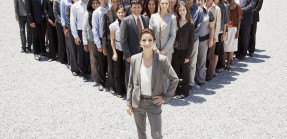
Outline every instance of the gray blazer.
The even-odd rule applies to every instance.
[[[169,13],[167,13],[162,24],[161,29],[161,45],[159,40],[160,40],[159,36],[160,32],[160,26],[161,18],[159,13],[152,14],[152,15],[150,19],[149,28],[153,30],[155,34],[156,40],[156,44],[158,49],[160,50],[164,50],[168,53],[172,53],[174,52],[174,48],[173,47],[176,36],[177,21],[175,16]]]
[[[122,19],[120,27],[120,41],[123,51],[124,55],[124,59],[131,57],[131,56],[140,52],[141,52],[139,41],[139,34],[135,19],[134,20],[133,14],[130,15]],[[140,15],[143,23],[144,28],[148,28],[149,22],[149,21],[148,17]]]
[[[14,0],[15,15],[16,18],[19,18],[19,16],[27,16],[25,4],[25,0]]]
[[[151,83],[152,87],[152,96],[162,96],[163,98],[166,102],[170,100],[172,96],[173,96],[179,81],[177,75],[171,65],[166,56],[157,54],[158,53],[154,53],[153,57],[152,74],[152,78]],[[131,59],[130,70],[129,80],[127,92],[127,105],[130,106],[130,105],[135,108],[138,108],[140,102],[141,96],[140,98],[141,92],[141,85],[140,72],[142,57],[142,53],[138,53],[140,54],[133,55]],[[170,84],[165,94],[164,87],[164,74],[170,81]]]

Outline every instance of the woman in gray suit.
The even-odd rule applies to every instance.
[[[159,53],[168,57],[169,62],[171,62],[172,58],[172,54],[174,51],[173,46],[176,36],[176,29],[177,25],[176,18],[175,16],[169,13],[170,1],[168,0],[159,0],[159,2],[158,13],[152,15],[150,20],[149,27],[151,29],[155,32],[156,41],[156,45]]]
[[[169,101],[174,94],[176,88],[179,80],[176,74],[166,56],[161,55],[153,52],[153,47],[155,43],[155,37],[153,31],[150,29],[145,29],[141,32],[140,39],[140,44],[143,49],[143,52],[132,56],[130,66],[130,73],[128,86],[127,97],[127,113],[131,116],[133,112],[136,125],[137,127],[138,135],[139,139],[146,138],[146,115],[148,116],[151,128],[151,134],[152,138],[157,139],[162,138],[161,131],[161,124],[162,126],[161,117],[161,104],[167,101]],[[169,80],[170,78],[170,83],[165,94],[163,86],[163,79],[165,75]]]

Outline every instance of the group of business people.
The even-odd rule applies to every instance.
[[[34,57],[38,61],[42,56],[47,56],[50,61],[57,59],[69,68],[74,76],[81,75],[86,82],[89,73],[100,91],[105,90],[116,94],[120,99],[127,93],[127,112],[134,115],[138,131],[139,138],[146,138],[145,129],[145,120],[147,114],[151,125],[153,138],[162,138],[161,131],[161,104],[169,100],[173,97],[183,99],[189,95],[189,91],[195,84],[202,85],[209,81],[224,68],[228,71],[233,63],[234,52],[238,59],[243,60],[248,50],[251,57],[255,50],[256,27],[259,20],[259,12],[262,6],[263,0],[188,0],[184,1],[168,0],[122,0],[73,0],[14,0],[16,19],[19,23],[22,46],[22,52],[31,51],[33,43]],[[47,32],[49,40],[49,54],[46,50],[45,37]],[[27,43],[25,32],[25,23],[27,27]]]

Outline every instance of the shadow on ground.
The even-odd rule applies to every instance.
[[[247,56],[245,60],[240,61],[236,58],[235,61],[234,65],[231,65],[231,69],[229,71],[225,70],[224,69],[221,73],[217,73],[216,77],[212,79],[212,80],[201,86],[196,85],[193,88],[190,92],[189,96],[187,98],[183,99],[177,99],[173,98],[167,103],[173,106],[186,106],[190,104],[191,103],[203,103],[207,101],[203,96],[204,95],[212,95],[216,94],[216,90],[224,87],[224,85],[228,85],[237,80],[236,76],[239,76],[241,72],[242,73],[249,71],[246,63],[262,63],[266,61],[264,60],[271,58],[270,56],[264,55],[259,54],[266,51],[264,50],[256,49],[255,54],[251,57]]]

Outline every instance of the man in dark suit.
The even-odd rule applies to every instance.
[[[257,0],[241,0],[242,4],[241,3],[242,15],[241,26],[240,28],[238,44],[238,50],[236,53],[236,57],[240,59],[238,60],[243,60],[247,54],[247,51],[249,43],[249,38],[250,34],[251,26],[253,23],[253,10],[255,7]]]
[[[20,36],[22,44],[22,51],[20,52],[26,52],[26,39],[25,28],[27,21],[27,15],[25,5],[25,0],[14,0],[14,4],[16,20],[19,24],[20,30]],[[28,42],[27,50],[30,51],[31,51],[32,39],[32,29],[28,24],[27,29],[27,44]]]
[[[252,57],[253,57],[253,53],[255,52],[256,39],[257,23],[258,21],[259,23],[259,12],[261,9],[263,4],[263,0],[258,0],[256,5],[254,9],[253,10],[253,24],[251,26],[250,38],[249,47],[249,56]]]
[[[33,31],[33,40],[34,56],[35,60],[40,60],[40,55],[39,57],[40,51],[43,55],[46,54],[45,38],[46,26],[45,16],[44,11],[44,7],[46,7],[46,0],[26,0],[26,10],[28,18],[29,23],[32,28],[34,28]]]
[[[130,67],[131,56],[140,52],[141,52],[140,47],[139,40],[140,38],[139,37],[141,32],[144,28],[148,28],[149,22],[149,21],[148,17],[144,16],[143,16],[140,14],[142,10],[142,1],[140,0],[134,0],[131,2],[131,6],[132,14],[127,17],[122,19],[121,25],[120,27],[121,33],[121,37],[120,42],[123,50],[124,56],[126,63],[125,81],[126,87],[127,87],[129,75]]]

